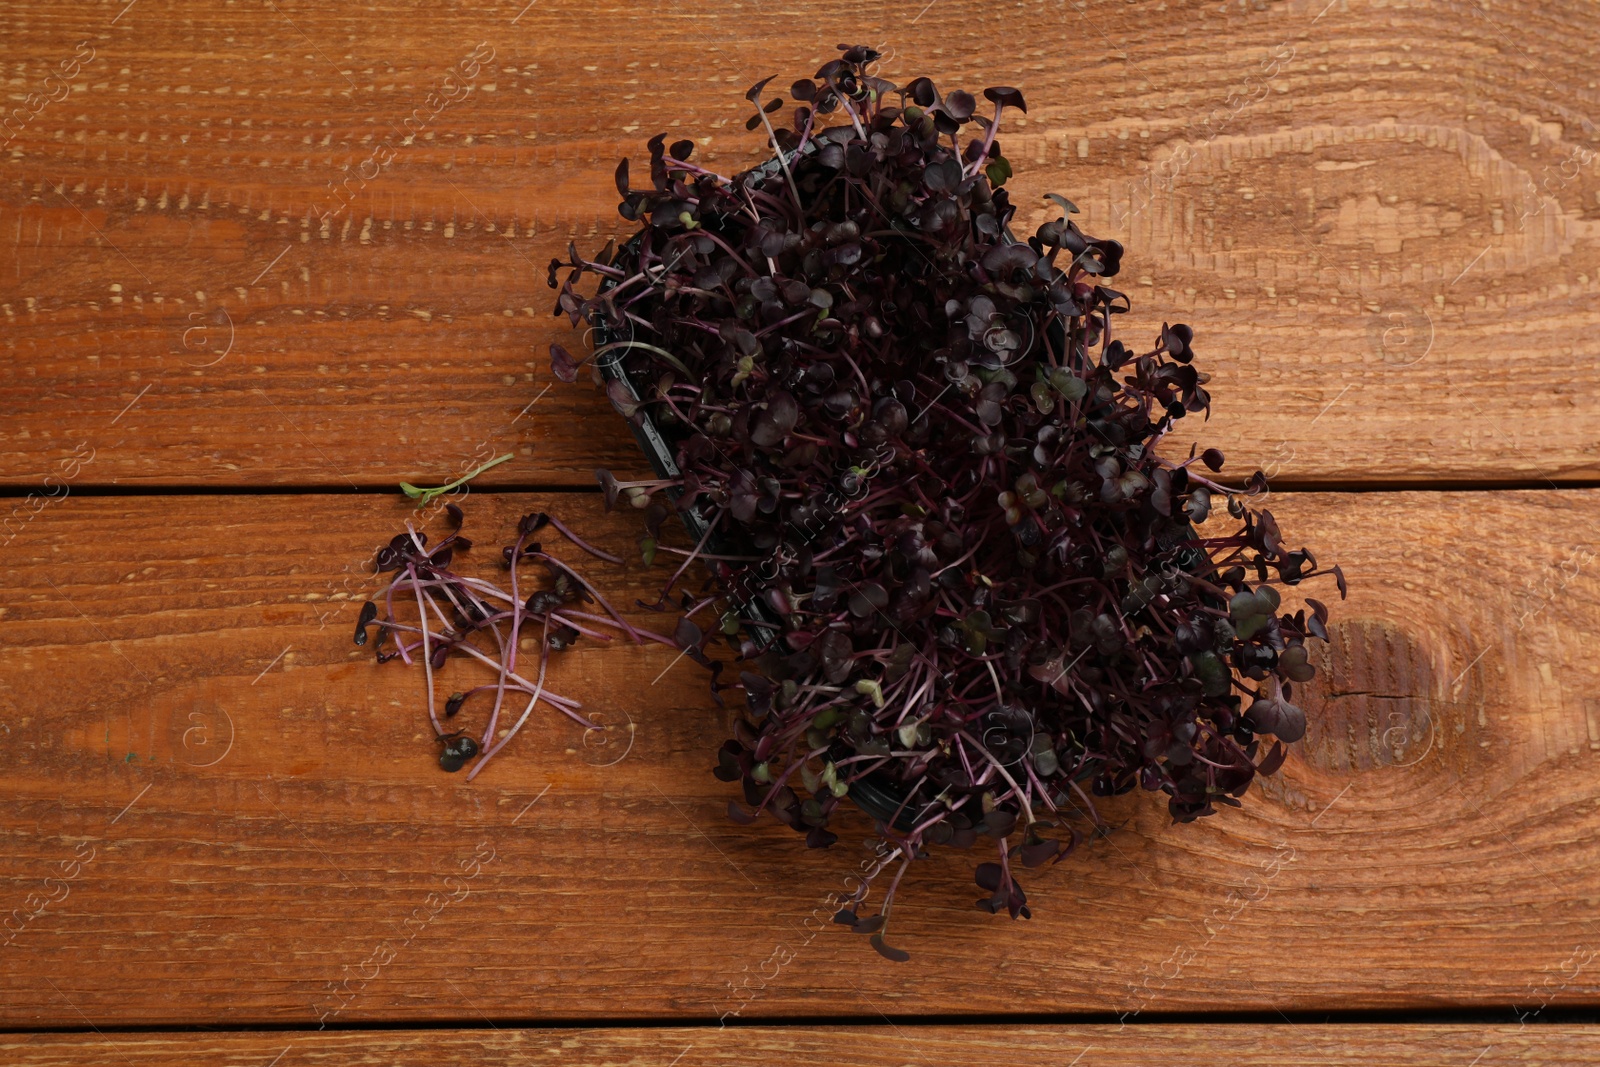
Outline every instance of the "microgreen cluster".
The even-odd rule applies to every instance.
[[[368,645],[371,627],[378,627],[373,646],[378,662],[420,660],[424,668],[429,720],[440,746],[439,765],[452,773],[476,758],[467,778],[474,778],[517,735],[540,701],[587,729],[601,728],[582,715],[580,703],[545,686],[550,655],[567,650],[582,637],[609,642],[608,629],[622,632],[638,644],[650,639],[673,646],[670,639],[630,624],[593,585],[569,565],[549,554],[533,537],[546,529],[557,533],[591,555],[615,564],[620,559],[583,541],[552,515],[534,512],[519,519],[516,540],[501,550],[501,564],[507,573],[505,586],[451,569],[457,554],[470,550],[473,543],[460,532],[464,515],[454,502],[445,506],[454,530],[430,548],[427,533],[408,526],[375,554],[376,570],[395,574],[378,599],[364,603],[354,630],[354,644]],[[490,669],[493,680],[447,696],[440,712],[435,676],[452,657],[473,660]],[[539,649],[532,679],[518,672],[518,652],[526,636],[538,635]],[[467,705],[482,711],[484,725],[478,739],[455,725]],[[520,702],[522,711],[506,726],[509,716]],[[581,610],[591,602],[605,614]]]
[[[1005,113],[1027,109],[1016,88],[942,92],[926,77],[898,87],[872,74],[873,49],[841,46],[843,54],[791,88],[792,110],[759,83],[747,94],[776,160],[727,178],[692,161],[693,142],[651,139],[648,184],[634,187],[626,161],[616,170],[623,217],[640,225],[626,245],[550,264],[559,314],[596,329],[601,353],[633,382],[609,381],[611,400],[635,424],[648,420],[675,445],[676,476],[626,484],[601,471],[609,505],[624,499],[645,511],[647,561],[671,512],[695,509],[710,526],[694,550],[713,559],[715,584],[680,599],[679,641],[701,649],[720,635],[740,654],[748,710],[719,754],[717,776],[742,783],[744,801],[827,847],[833,813],[848,795],[873,809],[896,868],[877,914],[861,916],[870,878],[837,916],[893,959],[905,954],[883,940],[897,885],[928,844],[986,845],[994,859],[977,867],[983,909],[1029,915],[1014,869],[1059,861],[1075,843],[1074,813],[1100,826],[1092,798],[1141,788],[1165,794],[1172,818],[1185,822],[1237,803],[1256,775],[1274,772],[1306,725],[1292,690],[1313,676],[1304,642],[1326,636],[1326,608],[1280,612],[1280,589],[1326,574],[1309,549],[1290,549],[1270,512],[1249,507],[1266,482],[1258,472],[1242,492],[1213,480],[1224,459],[1215,449],[1172,461],[1157,448],[1179,419],[1210,410],[1188,325],[1165,325],[1151,345],[1137,345],[1115,327],[1129,300],[1107,284],[1119,271],[1122,245],[1082,233],[1066,198],[1027,241],[1011,239],[1010,163],[997,136]],[[572,382],[581,364],[560,345],[551,348],[554,373]]]

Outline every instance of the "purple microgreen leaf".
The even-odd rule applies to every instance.
[[[766,78],[762,79],[750,87],[745,94],[745,98],[752,102],[756,102],[762,94],[767,84],[772,81],[774,76],[769,76]]]
[[[983,94],[985,98],[1001,107],[1014,107],[1025,114],[1027,110],[1023,95],[1019,90],[1006,86],[986,88]]]
[[[550,349],[552,373],[561,381],[569,383],[576,381],[579,369],[579,364],[562,344],[552,343]]]
[[[371,601],[366,601],[362,606],[355,626],[354,643],[359,646],[365,645],[368,639],[367,628],[377,616],[378,610],[376,604]]]
[[[870,940],[873,948],[883,957],[895,962],[906,962],[911,958],[909,953],[905,951],[887,944],[881,931],[872,935]]]

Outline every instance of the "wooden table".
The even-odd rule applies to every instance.
[[[25,1064],[694,1063],[1600,1063],[1600,1037],[1583,1014],[1600,1004],[1600,534],[1600,94],[1592,73],[1600,26],[1591,3],[934,3],[878,12],[815,3],[334,5],[292,0],[8,0],[0,6],[6,113],[0,136],[0,458],[7,574],[0,598],[0,725],[9,758],[0,789],[0,1061]],[[545,718],[474,783],[438,771],[415,674],[349,644],[373,552],[410,514],[396,482],[438,483],[509,451],[462,502],[489,546],[524,510],[552,509],[636,562],[634,515],[603,515],[590,471],[642,465],[601,395],[551,379],[548,258],[620,231],[610,170],[658,130],[695,137],[705,158],[734,169],[762,154],[742,128],[747,84],[808,73],[843,39],[881,44],[885,77],[1022,86],[1031,108],[1004,137],[1026,225],[1041,219],[1047,189],[1076,199],[1091,233],[1123,239],[1134,332],[1192,321],[1217,405],[1202,439],[1273,475],[1281,522],[1351,576],[1305,743],[1241,810],[1177,828],[1147,794],[1114,803],[1118,831],[1031,882],[1032,922],[978,914],[966,855],[925,863],[896,910],[902,966],[816,918],[864,855],[862,817],[824,854],[772,823],[732,826],[710,763],[728,725],[694,667],[661,648],[579,648],[559,664],[564,689],[609,718],[603,736]],[[606,574],[624,602],[649,594],[663,574],[635,562]]]

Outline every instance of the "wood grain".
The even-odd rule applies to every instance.
[[[556,1063],[578,1067],[718,1067],[756,1062],[849,1064],[853,1067],[903,1067],[910,1064],[1005,1062],[1023,1067],[1132,1067],[1154,1063],[1225,1067],[1362,1067],[1375,1063],[1405,1067],[1476,1063],[1481,1067],[1600,1064],[1600,1046],[1593,1028],[1569,1025],[1481,1027],[1434,1025],[1238,1025],[921,1027],[876,1027],[602,1030],[498,1030],[343,1033],[35,1035],[18,1039],[0,1036],[0,1050],[15,1067],[60,1067],[117,1062],[143,1067],[213,1063],[406,1067],[442,1063],[490,1062],[511,1067]]]
[[[821,4],[703,3],[646,18],[622,4],[361,5],[103,0],[66,9],[21,1],[0,8],[9,115],[23,115],[0,135],[1,483],[34,489],[81,445],[95,455],[77,479],[100,485],[372,485],[450,476],[492,454],[514,453],[485,486],[584,484],[595,466],[638,467],[630,442],[600,397],[584,387],[550,389],[545,349],[558,335],[542,265],[571,239],[596,247],[617,228],[609,171],[658,129],[698,137],[706,160],[733,169],[761,154],[741,125],[744,87],[763,75],[810,72],[842,35],[883,44],[889,78],[929,72],[948,86],[1017,83],[1032,105],[1004,139],[1028,226],[1046,188],[1072,195],[1092,232],[1126,241],[1131,336],[1150,337],[1163,319],[1193,321],[1218,404],[1204,437],[1248,465],[1305,485],[1600,478],[1600,363],[1592,322],[1600,308],[1600,168],[1594,164],[1600,106],[1589,70],[1600,28],[1586,3],[1333,3],[1032,4],[994,13],[967,0],[937,0],[911,22],[897,9],[853,11],[845,27]],[[494,51],[445,107],[428,100],[479,44]],[[59,103],[45,96],[81,41],[94,50]]]
[[[1354,590],[1309,708],[1313,729],[1282,771],[1236,812],[1176,828],[1151,796],[1124,796],[1105,809],[1120,829],[1027,883],[1037,917],[1017,924],[976,911],[971,856],[940,852],[907,879],[891,934],[914,958],[898,967],[826,920],[829,898],[864,858],[865,819],[846,819],[838,846],[814,852],[774,822],[736,827],[723,814],[731,791],[708,774],[729,715],[711,704],[698,669],[662,648],[580,644],[553,669],[551,684],[608,718],[604,736],[543,717],[473,784],[436,769],[417,673],[349,645],[348,627],[371,585],[362,564],[407,514],[401,501],[373,496],[68,498],[15,533],[0,610],[0,719],[10,759],[0,786],[0,914],[10,915],[0,979],[0,1026],[339,1025],[362,1021],[859,1018],[959,1013],[1304,1010],[1516,1005],[1524,1012],[1598,1003],[1596,903],[1600,900],[1600,708],[1595,699],[1600,491],[1289,495],[1271,501],[1290,538],[1345,566]],[[593,494],[537,497],[477,494],[467,502],[481,566],[521,511],[553,508],[606,547],[632,556],[636,517],[600,515]],[[595,564],[587,569],[624,603],[649,595],[663,571]]]

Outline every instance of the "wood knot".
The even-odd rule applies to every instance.
[[[1389,622],[1369,620],[1341,621],[1330,626],[1330,642],[1309,642],[1316,677],[1295,695],[1307,713],[1308,727],[1299,754],[1308,764],[1331,773],[1353,774],[1383,767],[1410,767],[1422,761],[1440,742],[1433,660],[1415,639]]]

